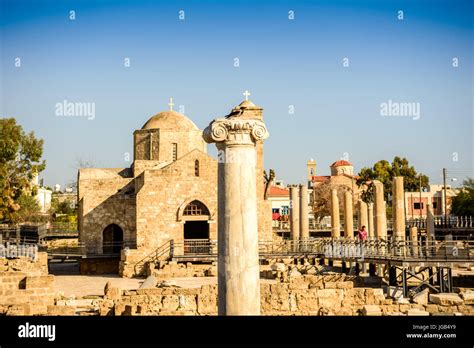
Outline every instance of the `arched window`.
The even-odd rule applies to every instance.
[[[194,200],[187,205],[184,210],[183,213],[184,216],[193,216],[206,215],[210,215],[208,208],[201,202],[196,200]]]
[[[197,176],[198,178],[199,174],[199,160],[195,160],[194,170],[195,174],[195,176]]]

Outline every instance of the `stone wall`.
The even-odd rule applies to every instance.
[[[47,307],[54,305],[55,298],[54,289],[54,276],[48,274],[47,253],[43,252],[39,252],[36,262],[27,257],[23,257],[8,259],[0,258],[0,315],[28,315],[47,314]]]
[[[0,274],[0,314],[7,315],[30,315],[47,314],[48,310],[48,306],[52,306],[55,302],[54,283],[54,276],[50,275],[27,276],[27,274],[22,272],[4,272]]]
[[[26,275],[27,274],[32,276],[47,275],[48,273],[48,258],[46,252],[38,252],[36,261],[32,261],[29,257],[23,257],[7,259],[8,258],[0,258],[0,275],[6,272],[22,272]]]
[[[263,315],[393,315],[425,315],[450,314],[474,315],[473,292],[464,292],[460,295],[454,294],[447,294],[431,295],[430,302],[438,302],[424,304],[399,301],[386,297],[382,289],[363,287],[354,287],[354,282],[338,275],[337,282],[333,275],[328,276],[307,275],[292,279],[287,283],[261,284],[261,311]],[[207,285],[199,288],[187,289],[168,287],[123,291],[119,289],[109,289],[100,304],[100,315],[217,315],[217,285]]]
[[[217,161],[201,151],[195,150],[162,169],[144,171],[143,176],[143,185],[137,189],[136,200],[136,219],[137,247],[151,251],[172,239],[177,243],[184,241],[184,224],[187,220],[182,215],[182,210],[193,200],[201,201],[208,209],[210,213],[209,228],[210,239],[217,239]],[[195,160],[199,161],[199,176],[195,176]]]
[[[78,188],[79,210],[78,218],[79,234],[79,241],[86,244],[88,253],[102,253],[103,231],[109,224],[117,224],[123,231],[123,239],[126,241],[134,242],[136,238],[135,231],[135,202],[133,180],[130,169],[107,169],[85,168],[79,170],[78,181]]]
[[[119,271],[119,263],[120,259],[117,257],[105,258],[99,257],[101,258],[84,258],[80,260],[79,266],[81,274],[117,274]]]

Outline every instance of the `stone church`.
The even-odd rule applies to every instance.
[[[84,247],[85,257],[84,261],[91,272],[99,271],[108,263],[123,276],[130,276],[134,274],[134,266],[141,260],[172,240],[175,246],[174,255],[187,253],[185,242],[199,240],[205,241],[217,239],[217,174],[218,162],[207,153],[207,145],[203,138],[202,132],[189,118],[171,109],[151,117],[141,128],[133,133],[134,145],[134,159],[130,168],[85,168],[78,170],[78,189],[79,211],[78,215],[79,241]],[[263,172],[263,143],[257,143],[256,148],[257,155],[256,174],[259,240],[267,240],[272,238],[271,218],[271,203],[264,199],[265,186]],[[263,118],[263,109],[246,100],[230,112],[245,116]]]

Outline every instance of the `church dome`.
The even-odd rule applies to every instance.
[[[141,129],[161,129],[179,131],[183,131],[198,130],[198,128],[190,119],[183,115],[175,111],[165,111],[157,114],[151,117],[144,125]]]
[[[243,102],[239,104],[239,107],[243,107],[245,108],[249,107],[253,107],[257,106],[251,101],[249,100],[244,100]]]
[[[351,166],[353,165],[349,162],[344,160],[339,160],[335,162],[329,167],[349,166]]]

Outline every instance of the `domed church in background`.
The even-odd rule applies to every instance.
[[[185,255],[190,252],[190,241],[201,240],[206,245],[206,241],[217,240],[217,160],[207,154],[207,145],[202,136],[202,131],[187,117],[173,110],[170,102],[170,110],[158,113],[150,118],[141,129],[134,131],[134,159],[130,168],[84,168],[79,170],[77,183],[79,207],[78,217],[79,241],[84,247],[84,257],[81,262],[81,273],[105,273],[116,272],[127,277],[143,273],[145,265],[143,261],[148,256],[172,245],[174,255]],[[264,200],[263,163],[263,144],[257,144],[257,178],[259,239],[263,240],[271,238],[271,204]],[[249,101],[245,101],[231,111],[242,117],[262,117],[262,109]],[[212,252],[201,247],[202,252]]]

